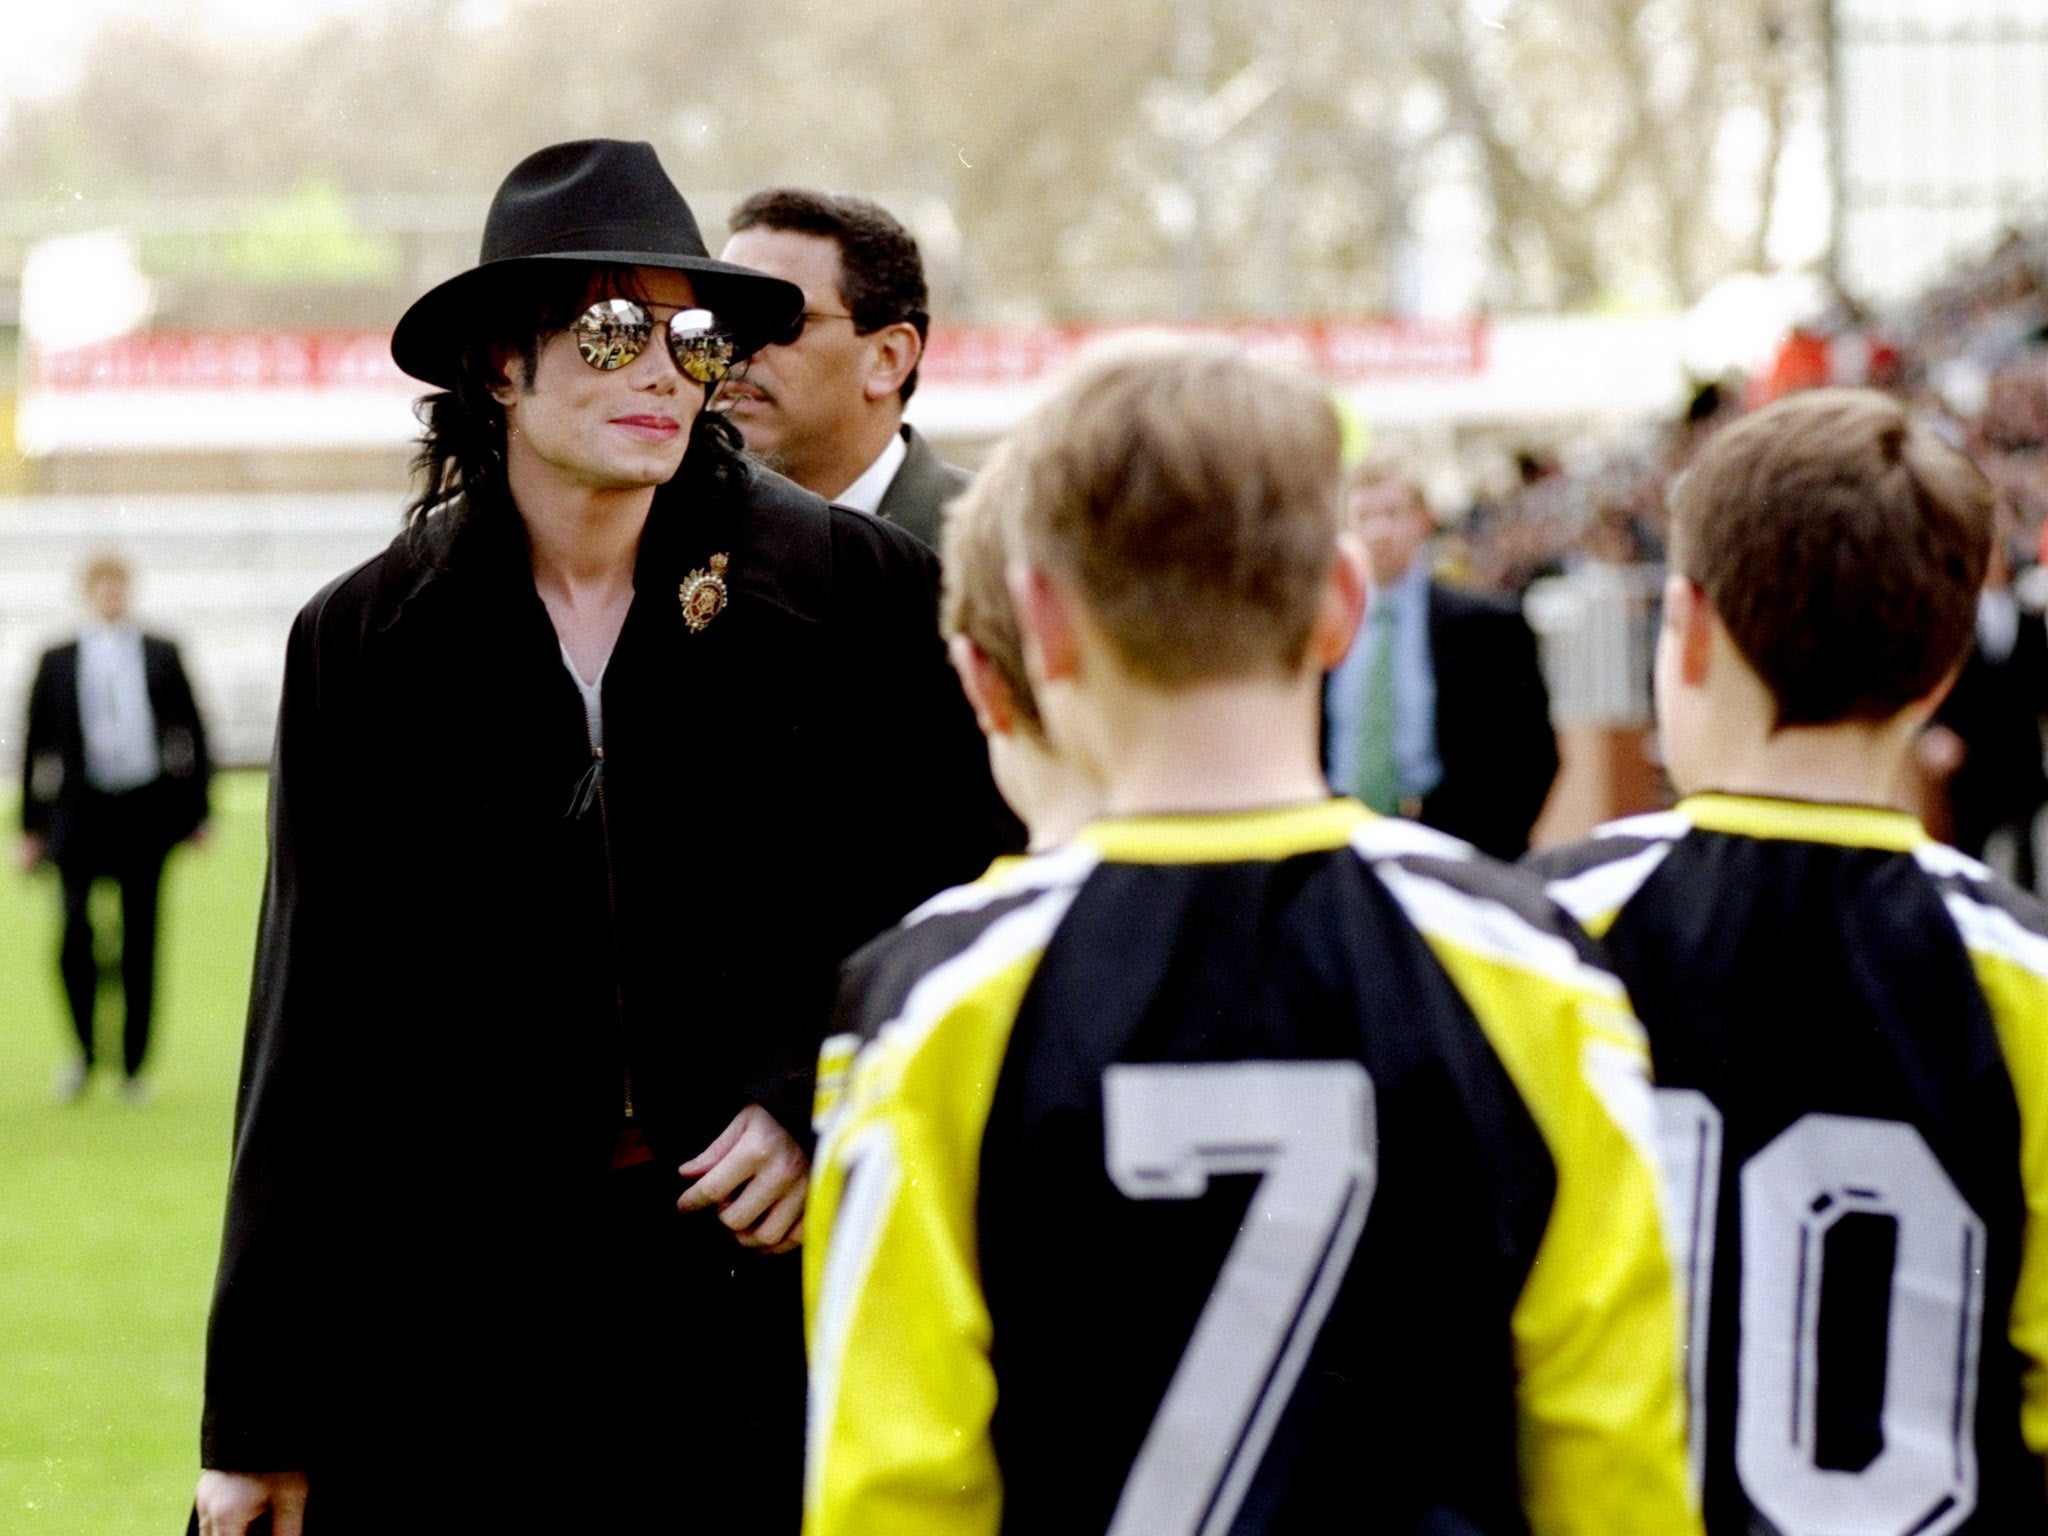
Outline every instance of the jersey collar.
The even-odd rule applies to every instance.
[[[1802,841],[1907,853],[1931,841],[1916,817],[1902,811],[1863,805],[1826,803],[1709,792],[1687,796],[1675,809],[1697,830],[1767,839]]]
[[[1079,831],[1075,841],[1095,850],[1107,862],[1143,864],[1187,864],[1268,861],[1345,846],[1357,827],[1374,815],[1355,800],[1335,798],[1282,808],[1226,813],[1200,813],[1104,818]]]

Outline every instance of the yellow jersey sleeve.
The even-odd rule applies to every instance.
[[[805,1536],[992,1536],[999,1528],[1003,1496],[989,1429],[997,1389],[990,1361],[991,1325],[980,1276],[976,1217],[981,1140],[1018,1005],[1072,890],[1057,890],[994,923],[978,940],[919,979],[901,1009],[845,1065],[846,1041],[831,1044],[839,1058],[812,1178],[804,1262],[806,1333],[810,1364],[804,1525]]]
[[[1546,1230],[1512,1316],[1524,1504],[1534,1536],[1615,1536],[1619,1533],[1696,1533],[1702,1529],[1688,1474],[1676,1294],[1661,1223],[1647,1041],[1618,979],[1587,961],[1563,934],[1523,921],[1503,906],[1442,881],[1384,864],[1380,870],[1476,1016],[1533,1118],[1555,1164],[1556,1191]]]
[[[2021,1431],[2024,1442],[2034,1454],[2048,1456],[2048,937],[1991,903],[1960,891],[1949,891],[1943,899],[1962,936],[1991,1015],[2017,1099],[2020,1125],[2021,1180],[2025,1202],[2019,1272],[2007,1334],[2021,1358]]]

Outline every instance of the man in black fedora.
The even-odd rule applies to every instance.
[[[233,1536],[266,1509],[280,1535],[378,1530],[793,1531],[797,1517],[803,1385],[797,1294],[811,1076],[839,957],[931,891],[978,872],[1009,831],[933,624],[934,558],[901,530],[828,504],[748,461],[708,393],[802,308],[798,288],[708,256],[690,212],[647,145],[590,140],[543,149],[513,169],[490,208],[479,264],[419,298],[392,337],[397,364],[432,387],[406,529],[385,552],[323,589],[299,615],[288,648],[272,782],[270,858],[241,1081],[226,1225],[209,1336],[198,1529]]]

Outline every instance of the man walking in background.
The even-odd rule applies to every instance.
[[[734,210],[722,259],[779,276],[804,290],[804,312],[781,343],[764,348],[719,396],[751,451],[806,488],[840,505],[884,517],[936,548],[941,507],[970,481],[967,473],[944,462],[901,416],[915,388],[927,332],[927,289],[918,247],[909,232],[887,211],[864,198],[797,189],[773,189],[756,193]]]
[[[65,911],[59,966],[80,1052],[59,1074],[58,1095],[75,1099],[83,1093],[96,1060],[94,1021],[100,974],[89,904],[92,886],[103,877],[118,884],[121,903],[120,975],[124,998],[123,1061],[125,1095],[141,1099],[153,1008],[158,896],[167,853],[182,840],[202,841],[207,817],[210,768],[203,725],[175,644],[140,631],[129,619],[130,570],[121,558],[107,553],[88,564],[83,585],[92,617],[77,639],[43,654],[30,694],[23,763],[21,863],[26,871],[53,862],[60,873]]]
[[[1505,860],[1524,854],[1560,762],[1533,635],[1514,605],[1485,595],[1459,591],[1434,580],[1426,552],[1436,524],[1419,488],[1406,475],[1388,474],[1364,479],[1352,490],[1351,515],[1368,552],[1376,595],[1369,617],[1344,661],[1330,675],[1326,692],[1325,766],[1335,790],[1354,794],[1380,813],[1410,816]]]

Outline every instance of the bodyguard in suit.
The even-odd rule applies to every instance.
[[[1364,479],[1352,492],[1352,516],[1369,555],[1375,588],[1368,618],[1347,656],[1326,683],[1325,768],[1335,791],[1354,794],[1382,813],[1410,816],[1505,860],[1522,855],[1558,768],[1557,748],[1533,635],[1517,607],[1507,601],[1451,588],[1433,580],[1425,552],[1436,524],[1417,486],[1401,475]]]
[[[54,862],[61,878],[65,914],[59,964],[81,1054],[59,1075],[59,1094],[74,1098],[83,1091],[96,1060],[93,1024],[99,977],[88,899],[95,881],[111,878],[119,887],[122,913],[120,970],[125,1006],[123,1049],[124,1089],[132,1097],[142,1097],[153,1004],[158,895],[167,854],[179,841],[201,839],[207,819],[210,768],[204,728],[176,647],[170,641],[140,632],[128,619],[130,572],[119,556],[103,555],[87,566],[84,585],[93,620],[76,639],[43,654],[31,689],[23,759],[22,862],[27,869]]]
[[[893,521],[936,549],[941,507],[968,484],[967,472],[945,463],[901,416],[914,391],[928,327],[926,282],[916,241],[890,213],[864,198],[805,190],[773,189],[754,194],[733,211],[723,258],[794,282],[804,293],[804,312],[783,340],[756,353],[742,377],[728,383],[719,397],[753,453],[793,480],[830,501]]]

